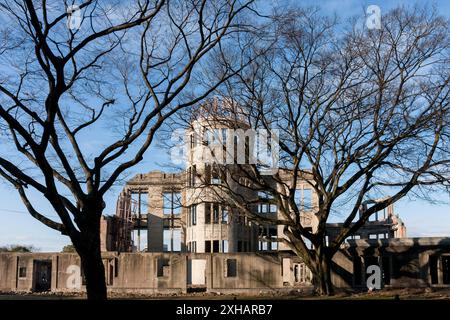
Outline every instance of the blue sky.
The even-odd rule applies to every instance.
[[[60,251],[62,247],[71,242],[68,238],[34,220],[27,212],[16,191],[5,182],[0,181],[0,246],[11,244],[17,244],[32,245],[42,251]],[[408,236],[450,236],[450,204],[433,204],[423,201],[405,198],[395,205],[395,211],[406,223]],[[414,1],[374,1],[330,0],[328,1],[301,1],[307,5],[320,6],[325,13],[335,13],[343,19],[350,16],[359,15],[364,19],[364,8],[370,5],[378,5],[382,12],[400,4],[411,5]],[[164,163],[166,158],[164,152],[154,147],[146,153],[143,161],[128,174],[149,171],[160,168],[158,164]],[[104,214],[114,214],[116,198],[122,186],[118,185],[110,190],[105,199],[107,206]],[[42,212],[49,212],[48,216],[52,218],[56,216],[46,202],[39,194],[32,194],[31,198],[36,207]],[[446,0],[428,2],[431,4],[435,4],[440,14],[450,18],[450,1]],[[450,202],[447,195],[435,195],[442,200]],[[92,140],[92,150],[95,149],[96,140]],[[418,1],[420,5],[426,1]]]

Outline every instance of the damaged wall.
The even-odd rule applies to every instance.
[[[232,293],[258,293],[262,291],[288,290],[312,287],[310,272],[298,257],[288,252],[258,253],[125,253],[107,252],[102,254],[109,291],[141,293],[181,293],[195,290],[200,291]],[[348,246],[336,254],[333,260],[333,283],[340,288],[351,288],[366,290],[366,270],[369,265],[378,264],[382,270],[384,287],[450,286],[449,264],[450,260],[450,238],[407,238],[405,239],[367,240],[349,241]],[[55,292],[84,291],[83,272],[80,267],[80,259],[75,253],[0,253],[0,291],[43,291],[47,290]],[[78,283],[80,287],[73,287]]]

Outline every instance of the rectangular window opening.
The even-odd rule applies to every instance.
[[[19,270],[19,278],[26,278],[27,274],[26,276],[27,272],[27,268],[25,267],[20,267]]]
[[[236,277],[237,275],[237,259],[226,259],[226,277]]]
[[[213,243],[213,251],[214,253],[218,253],[219,251],[219,240],[214,240]]]
[[[157,277],[168,277],[169,275],[169,259],[165,258],[160,258],[158,259],[157,260]]]
[[[219,214],[220,210],[219,212],[219,205],[218,203],[214,203],[213,206],[213,222],[214,224],[218,224],[219,222],[220,215]]]
[[[450,284],[450,256],[442,256],[442,268],[443,284]]]
[[[228,222],[228,209],[226,207],[222,207],[222,218],[221,220],[222,224],[227,224]]]
[[[206,242],[205,240],[205,253],[210,253],[211,251],[211,241],[207,240]]]
[[[211,203],[207,203],[209,202],[205,203],[205,224],[210,224],[211,222]]]
[[[192,205],[191,208],[190,215],[191,221],[191,225],[196,225],[197,223],[197,205]]]

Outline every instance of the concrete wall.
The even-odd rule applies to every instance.
[[[212,266],[212,270],[210,288],[215,291],[233,291],[267,289],[277,289],[283,287],[282,274],[282,266],[279,254],[255,254],[235,253],[233,254],[216,254],[211,256]],[[236,259],[236,276],[232,277],[227,277],[227,259]]]
[[[240,293],[257,293],[263,291],[289,290],[307,287],[311,287],[311,277],[300,259],[288,252],[263,253],[124,253],[107,252],[102,254],[109,291],[153,293],[177,293],[197,289],[213,292]],[[333,282],[337,288],[360,288],[366,290],[366,269],[369,264],[379,264],[385,274],[390,274],[390,283],[383,282],[384,287],[450,286],[448,275],[444,277],[443,262],[438,262],[436,273],[436,283],[432,283],[430,272],[430,255],[441,259],[450,256],[450,238],[408,238],[387,240],[361,240],[351,241],[347,247],[336,254],[333,260]],[[76,275],[76,268],[80,266],[80,259],[76,254],[66,253],[0,253],[0,291],[34,291],[36,281],[36,262],[51,262],[51,290],[60,292],[84,290],[84,285],[75,290],[71,285],[76,280],[81,280],[82,270]],[[355,262],[358,258],[361,263],[359,284],[355,282]]]
[[[450,238],[430,237],[425,238],[401,238],[377,240],[349,240],[346,249],[341,251],[335,258],[335,270],[339,275],[339,281],[338,286],[353,286],[358,287],[354,282],[354,262],[358,256],[361,260],[363,273],[362,278],[362,285],[365,289],[366,278],[365,269],[375,261],[383,269],[383,273],[389,274],[391,279],[389,284],[383,282],[383,286],[390,287],[414,287],[437,286],[449,286],[450,283],[445,284],[443,280],[444,271],[442,267],[441,258],[450,254]],[[430,256],[438,256],[438,267],[437,274],[439,278],[438,283],[432,283],[431,278]]]
[[[186,282],[185,278],[186,262],[185,255],[173,253],[160,254],[148,253],[126,253],[117,256],[118,268],[118,274],[110,288],[119,291],[142,292],[182,292],[186,291]],[[158,268],[161,264],[163,273],[158,275]]]
[[[223,254],[193,253],[189,254],[181,253],[118,253],[109,252],[103,254],[103,259],[108,287],[109,291],[148,293],[175,293],[186,292],[192,288],[202,289],[213,292],[257,292],[291,288],[283,283],[282,256],[276,253],[272,254],[245,253]],[[74,266],[80,267],[80,259],[76,254],[66,253],[0,253],[0,291],[34,291],[33,283],[35,279],[33,267],[33,263],[38,260],[50,260],[52,265],[51,292],[85,291],[80,269],[79,280],[82,286],[78,289],[71,287],[74,275]],[[227,259],[235,259],[236,263],[235,276],[227,277]],[[200,260],[205,261],[203,271],[191,266],[193,260]],[[192,284],[192,280],[200,275],[205,277],[204,283],[199,285]],[[18,277],[18,271],[20,267],[27,267],[26,277]]]

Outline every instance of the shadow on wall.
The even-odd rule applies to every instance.
[[[382,287],[423,287],[435,285],[450,285],[449,273],[450,265],[450,239],[442,239],[434,243],[432,238],[408,238],[406,239],[366,240],[349,241],[350,247],[339,252],[339,257],[333,263],[334,281],[338,283],[340,287],[353,287],[359,289],[367,290],[366,280],[369,275],[366,268],[371,265],[378,265],[381,270],[381,281]]]
[[[271,269],[267,268],[262,269],[257,269],[249,268],[248,277],[251,281],[257,284],[257,287],[262,287],[268,289],[276,289],[274,278],[276,276]],[[281,265],[280,256],[268,253],[263,254],[257,253],[254,255],[259,259],[261,259],[267,263],[264,265],[272,265],[277,264]],[[280,278],[281,276],[281,269],[280,271]]]

